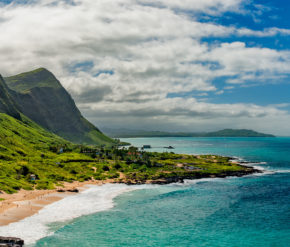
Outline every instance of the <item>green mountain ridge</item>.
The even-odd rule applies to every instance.
[[[68,92],[63,88],[61,84],[51,72],[43,68],[41,68],[30,72],[20,73],[22,74],[4,78],[6,83],[9,88],[9,92],[10,98],[12,98],[20,112],[44,128],[66,139],[75,143],[79,143],[103,145],[110,145],[115,142],[110,138],[104,135],[101,131],[82,116],[74,101]],[[13,115],[8,111],[3,111],[0,107],[0,111]]]
[[[156,131],[134,130],[121,129],[117,130],[109,129],[104,128],[103,131],[109,136],[113,138],[124,138],[147,137],[274,137],[273,135],[269,134],[260,133],[252,130],[244,129],[226,129],[213,132],[202,132],[198,133],[190,132],[170,132]]]
[[[9,90],[6,84],[1,75],[0,76],[0,112],[2,112],[10,115],[18,119],[20,119],[20,114],[17,108],[15,103],[11,97],[9,93]]]
[[[62,86],[55,76],[50,72],[44,68],[40,68],[29,72],[25,72],[20,74],[8,77],[5,78],[5,80],[10,89],[15,90],[13,91],[24,93],[29,91],[34,88],[38,87],[39,88],[43,87],[56,88],[61,88]]]

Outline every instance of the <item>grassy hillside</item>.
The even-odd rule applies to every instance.
[[[22,115],[23,122],[0,112],[0,190],[9,193],[13,193],[21,189],[29,190],[36,189],[52,189],[56,186],[61,186],[63,182],[82,181],[94,179],[96,180],[113,179],[117,182],[130,184],[139,183],[166,183],[182,181],[185,178],[191,178],[237,176],[253,173],[253,169],[244,167],[230,162],[230,158],[207,155],[198,156],[192,155],[185,155],[170,153],[151,153],[140,151],[133,147],[125,149],[79,146],[72,144],[65,140],[48,132]],[[31,180],[31,175],[35,176],[36,180]]]
[[[33,189],[52,189],[60,182],[84,181],[90,179],[93,175],[92,163],[93,159],[90,156],[80,153],[80,147],[69,142],[47,131],[36,124],[23,115],[21,116],[22,122],[6,114],[0,113],[0,191],[4,191],[8,193],[13,193],[20,189],[32,190]],[[31,181],[31,174],[36,175],[36,181]]]
[[[43,87],[60,88],[62,87],[60,83],[51,72],[50,74],[46,69],[42,68],[40,68],[29,72],[22,73],[14,76],[8,77],[5,78],[5,80],[9,86],[9,88],[15,91],[23,93],[27,92],[36,87]]]
[[[8,86],[12,90],[10,93],[14,100],[18,105],[21,112],[32,120],[46,129],[54,133],[75,143],[105,145],[111,145],[115,142],[110,138],[104,135],[101,131],[82,116],[74,101],[67,91],[62,86],[53,74],[44,68],[41,68],[36,70],[5,78],[5,80]]]
[[[56,146],[70,145],[69,142],[53,134],[46,131],[24,116],[21,116],[23,120],[21,121],[0,112],[0,190],[3,190],[7,192],[13,192],[18,189],[23,188],[30,189],[33,187],[27,181],[27,179],[23,179],[23,175],[34,172],[34,164],[38,162],[42,163],[41,157],[44,155],[50,157],[48,156],[54,155],[48,151],[50,146]],[[41,164],[44,166],[47,164]]]

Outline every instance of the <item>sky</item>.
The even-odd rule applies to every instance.
[[[290,11],[290,2],[283,0],[101,0],[29,0],[23,1],[0,0],[0,73],[4,76],[8,76],[42,67],[49,69],[70,93],[84,116],[100,128],[119,128],[170,131],[212,131],[227,128],[246,128],[273,134],[290,136]]]

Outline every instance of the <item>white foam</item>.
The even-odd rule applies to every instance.
[[[56,222],[66,222],[78,217],[110,209],[114,206],[113,199],[117,196],[125,192],[132,191],[132,190],[145,188],[145,186],[130,186],[123,184],[107,184],[102,186],[92,186],[88,189],[76,195],[67,197],[59,201],[46,206],[36,214],[18,222],[12,223],[7,226],[0,227],[0,235],[5,236],[13,236],[23,238],[26,244],[31,244],[42,238],[53,234],[53,230],[47,225]]]
[[[36,214],[18,222],[12,223],[7,226],[0,227],[0,235],[5,236],[12,236],[19,237],[25,240],[25,243],[29,245],[34,243],[40,239],[53,234],[55,229],[51,229],[48,225],[52,223],[62,222],[66,222],[78,217],[79,217],[110,209],[114,207],[113,199],[123,193],[139,189],[147,189],[158,188],[160,185],[142,185],[130,186],[123,184],[107,184],[100,186],[93,186],[76,195],[67,197],[59,201],[46,206]],[[226,180],[223,178],[205,178],[203,179],[184,180],[184,183],[177,183],[171,184],[172,186],[177,185],[188,186],[203,182]],[[275,171],[267,170],[263,167],[258,166],[254,166],[254,168],[263,170],[263,173],[250,174],[249,176],[261,176],[276,173],[289,173],[290,170],[277,170]]]
[[[286,170],[277,170],[276,173],[290,173],[290,170],[288,169],[284,169]]]
[[[200,179],[186,179],[183,181],[185,182],[180,185],[189,186],[187,185],[192,185],[204,182],[210,182],[215,181],[224,180],[224,178],[204,178]]]
[[[275,174],[282,173],[290,173],[290,170],[289,169],[281,170],[274,170],[269,167],[265,167],[267,168],[260,166],[254,166],[252,167],[258,170],[262,171],[262,173],[256,173],[248,175],[249,176],[262,176]]]

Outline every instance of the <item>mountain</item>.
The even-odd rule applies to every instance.
[[[252,130],[242,129],[226,129],[218,131],[212,132],[203,132],[199,133],[187,132],[174,132],[152,131],[138,130],[116,129],[112,129],[104,128],[103,130],[108,136],[116,138],[123,138],[146,137],[274,137],[273,135],[261,133]]]
[[[9,88],[9,93],[18,106],[20,112],[21,112],[35,122],[46,129],[64,138],[75,143],[100,144],[109,145],[113,143],[112,139],[104,135],[101,131],[82,116],[74,101],[67,91],[63,87],[53,74],[44,68],[40,68],[32,71],[13,76],[4,78],[6,83]],[[1,111],[12,115],[6,111]]]
[[[51,146],[63,146],[70,145],[69,142],[45,130],[21,114],[21,121],[4,113],[0,113],[0,191],[4,191],[8,193],[12,193],[21,188],[28,189],[32,189],[32,185],[29,183],[28,174],[35,174],[37,170],[42,171],[41,175],[48,169],[49,163],[48,157],[53,157],[58,155],[48,151]],[[34,164],[36,163],[40,164],[37,166]]]
[[[210,137],[274,137],[274,135],[261,133],[252,130],[244,129],[225,129],[219,131],[206,133],[205,136]]]
[[[0,112],[8,114],[18,119],[20,118],[20,114],[17,108],[15,103],[9,93],[9,89],[8,89],[6,84],[1,75],[0,76]]]
[[[50,145],[68,145],[71,143],[65,140],[58,136],[44,129],[35,123],[25,116],[21,114],[21,121],[15,118],[4,113],[0,113],[0,138],[1,142],[0,147],[0,160],[14,160],[18,157],[22,159],[28,155],[32,153],[37,153],[41,154],[41,150],[47,150]]]

